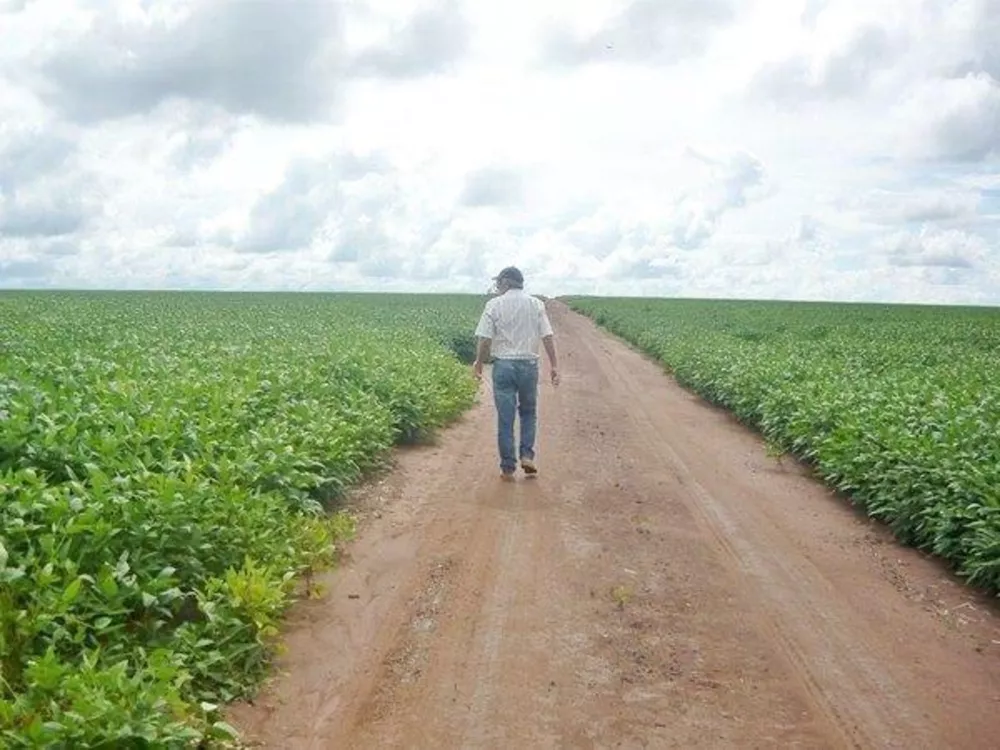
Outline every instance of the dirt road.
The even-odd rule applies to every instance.
[[[766,457],[761,441],[724,414],[679,388],[653,364],[554,301],[550,306],[562,358],[563,383],[541,388],[539,479],[498,482],[491,394],[485,385],[482,404],[442,435],[437,446],[403,451],[397,471],[361,498],[368,515],[340,568],[328,577],[329,596],[297,606],[289,619],[282,671],[252,706],[233,706],[231,719],[250,739],[270,748],[836,748],[1000,748],[1000,609],[956,584],[938,565],[892,543],[890,537],[819,486],[794,465]]]

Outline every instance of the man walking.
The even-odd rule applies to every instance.
[[[495,404],[497,412],[498,446],[502,479],[513,481],[518,457],[525,474],[535,475],[537,471],[534,446],[536,434],[539,369],[539,341],[543,343],[549,359],[553,386],[559,383],[558,365],[552,328],[542,300],[523,292],[524,281],[522,273],[513,266],[502,270],[494,279],[497,296],[487,302],[476,330],[478,344],[474,370],[477,378],[481,379],[484,363],[493,354],[492,378]],[[516,454],[514,428],[515,413],[520,417],[520,441]]]

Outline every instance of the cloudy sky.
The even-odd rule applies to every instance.
[[[1000,0],[232,0],[0,0],[0,287],[174,288],[483,291],[498,268],[516,262],[535,292],[973,303],[1000,304]]]

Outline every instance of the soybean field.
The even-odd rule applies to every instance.
[[[482,301],[474,297],[187,293],[16,292],[0,294],[0,747],[54,747],[139,746],[187,746],[234,735],[217,708],[252,689],[266,669],[280,617],[302,576],[332,564],[339,541],[352,532],[348,516],[327,512],[347,488],[384,464],[392,445],[419,440],[470,407],[476,388],[469,372],[475,323]]]

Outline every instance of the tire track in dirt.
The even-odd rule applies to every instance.
[[[549,302],[563,363],[563,385],[540,389],[540,478],[508,485],[497,480],[493,410],[487,383],[481,403],[433,446],[402,451],[395,473],[361,493],[360,507],[370,513],[341,568],[326,577],[330,595],[295,607],[286,628],[287,653],[274,680],[254,704],[231,707],[231,721],[262,746],[276,748],[563,748],[839,748],[844,747],[985,748],[1000,734],[1000,618],[992,604],[971,594],[918,553],[900,547],[803,474],[766,459],[761,441],[721,412],[679,388],[653,364],[558,303]]]
[[[499,657],[506,624],[516,593],[513,585],[511,567],[515,557],[515,546],[519,541],[523,543],[524,539],[518,539],[523,514],[516,512],[506,514],[508,521],[504,524],[499,550],[495,557],[497,572],[491,596],[487,598],[481,611],[479,621],[482,625],[482,651],[479,656],[476,672],[477,676],[468,716],[463,746],[482,747],[487,739],[482,733],[487,724],[485,720],[489,706],[494,702]]]

